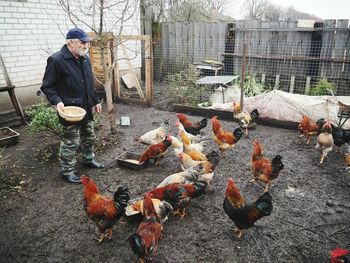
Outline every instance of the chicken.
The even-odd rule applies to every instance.
[[[226,131],[221,128],[221,125],[217,118],[217,116],[215,116],[211,119],[212,123],[212,129],[213,131],[212,136],[214,140],[219,147],[219,148],[222,153],[234,147],[237,142],[239,141],[243,134],[242,130],[240,128],[236,128],[233,133]]]
[[[207,159],[206,155],[201,152],[193,150],[189,151],[186,151],[186,154],[190,156],[192,160],[201,161],[206,161]]]
[[[314,123],[307,115],[303,115],[302,118],[301,122],[299,124],[298,129],[299,133],[299,137],[301,137],[305,136],[307,139],[307,145],[310,145],[311,139],[311,137],[317,135],[319,132],[322,126],[323,122],[321,121],[317,121],[317,123]]]
[[[233,104],[234,118],[238,120],[240,125],[244,130],[245,131],[244,133],[248,138],[248,130],[249,128],[252,129],[256,128],[256,121],[259,115],[259,113],[257,109],[254,109],[251,113],[245,112],[241,112],[239,107],[239,112],[237,112],[238,110],[234,108],[237,108],[237,105]]]
[[[253,179],[249,182],[254,182],[257,180],[259,180],[265,184],[264,192],[267,192],[271,183],[271,181],[277,178],[280,172],[284,167],[284,165],[281,160],[283,156],[277,155],[272,159],[272,161],[264,157],[261,145],[258,140],[253,140],[253,152],[251,160]]]
[[[321,153],[320,164],[323,164],[324,158],[327,157],[328,153],[332,151],[334,143],[333,137],[332,134],[332,128],[329,120],[327,121],[326,121],[321,130],[321,133],[318,135],[317,140],[316,148],[320,150]]]
[[[159,222],[162,224],[167,220],[169,215],[173,210],[172,206],[167,202],[166,201],[162,201],[158,199],[152,199],[153,205],[155,209]],[[129,217],[131,217],[137,215],[143,215],[143,206],[144,200],[142,199],[137,199],[139,200],[134,200],[130,203],[128,205],[125,210],[125,215]]]
[[[193,135],[194,135],[200,134],[200,130],[201,130],[207,126],[207,118],[204,118],[200,121],[193,124],[192,123],[192,122],[188,120],[188,119],[184,114],[178,113],[176,115],[184,127],[185,131]]]
[[[333,250],[332,250],[330,258],[330,263],[350,263],[350,260],[345,256],[347,256],[349,251],[347,249],[337,248]]]
[[[196,181],[198,178],[199,173],[200,175],[200,171],[196,169],[190,168],[192,169],[188,169],[182,172],[172,174],[166,177],[156,188],[164,187],[164,186],[175,183],[187,183],[190,181]]]
[[[158,165],[160,160],[165,156],[167,149],[171,144],[172,137],[167,136],[163,141],[157,144],[151,145],[144,151],[140,158],[139,163],[142,163],[151,159],[154,159],[154,164],[157,165]]]
[[[145,192],[144,199],[143,212],[145,219],[139,226],[137,230],[133,235],[128,238],[128,241],[133,251],[138,257],[140,259],[140,263],[144,263],[145,259],[150,261],[156,256],[158,249],[158,244],[162,236],[163,230],[163,225],[159,222],[153,203],[149,194]]]
[[[182,171],[183,170],[184,170],[192,168],[196,166],[205,162],[206,161],[199,161],[193,160],[188,154],[181,152],[178,156],[180,160],[181,164]]]
[[[334,146],[338,147],[336,148],[337,152],[339,152],[340,147],[344,144],[348,143],[349,145],[350,141],[350,130],[344,129],[341,127],[337,127],[332,124],[331,123],[332,130],[332,134],[334,142]],[[317,123],[322,123],[322,127],[325,123],[325,119],[322,118],[317,121]]]
[[[242,237],[243,233],[242,229],[247,229],[253,226],[256,221],[262,217],[270,215],[273,209],[272,198],[269,192],[266,192],[261,196],[252,204],[246,204],[244,199],[241,195],[232,178],[228,178],[228,182],[224,201],[223,206],[224,211],[235,224],[236,226],[234,233],[238,238]]]
[[[163,141],[166,136],[166,134],[169,130],[170,128],[169,123],[167,120],[163,122],[160,127],[153,130],[147,132],[140,137],[139,140],[142,144],[150,145],[159,143],[159,142]]]
[[[347,166],[346,170],[350,172],[350,153],[346,153],[345,156],[345,162]]]
[[[169,138],[171,138],[171,145],[173,148],[176,155],[177,155],[182,152],[183,152],[183,143],[176,138],[176,137],[169,135]]]
[[[241,109],[240,104],[233,102],[232,109],[233,107],[233,117],[235,117],[235,115],[236,115],[240,113],[241,113]]]
[[[120,217],[124,214],[127,203],[129,200],[129,193],[128,188],[119,187],[114,194],[114,200],[113,198],[101,195],[94,181],[91,177],[83,175],[81,177],[81,181],[84,187],[84,193],[85,209],[88,216],[91,219],[95,222],[99,230],[100,234],[98,241],[99,243],[103,241],[105,236],[106,231],[108,231],[107,239],[112,239],[112,229],[115,224]]]
[[[178,137],[181,138],[181,134],[179,133],[183,132],[190,138],[191,142],[195,142],[197,143],[201,141],[203,139],[198,135],[194,135],[187,132],[186,131],[184,127],[181,122],[176,122],[176,127],[177,125],[179,129],[178,132]]]
[[[203,141],[199,143],[192,143],[189,136],[188,137],[188,133],[182,130],[178,132],[180,133],[179,134],[183,144],[183,149],[184,147],[185,152],[190,151],[195,151],[202,152],[205,146]],[[178,122],[177,121],[176,126],[178,126],[181,124]]]
[[[157,198],[161,200],[164,200],[170,203],[176,211],[172,214],[179,214],[182,219],[186,214],[185,210],[189,205],[192,199],[196,198],[205,194],[206,186],[207,188],[207,183],[203,181],[198,181],[196,182],[183,184],[175,183],[151,190],[148,194],[153,198]]]

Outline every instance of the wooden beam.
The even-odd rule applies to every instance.
[[[153,71],[152,46],[152,42],[150,37],[148,40],[145,40],[145,72],[146,92],[146,103],[149,105],[151,105],[153,101]]]
[[[310,87],[311,78],[309,75],[306,79],[305,94],[308,95],[309,95]]]

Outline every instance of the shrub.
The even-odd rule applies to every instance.
[[[174,74],[167,77],[167,81],[169,85],[169,95],[171,103],[177,103],[186,105],[197,106],[197,104],[201,102],[201,96],[205,89],[205,85],[197,85],[197,81],[200,75],[200,71],[193,65],[189,64],[184,70],[179,73]]]
[[[59,137],[61,136],[62,128],[59,121],[56,110],[52,107],[50,107],[43,99],[38,102],[27,109],[26,112],[29,116],[31,120],[28,126],[29,132],[32,134],[36,134],[44,132],[49,132],[49,133]]]
[[[336,90],[336,88],[335,84],[332,83],[327,81],[327,79],[320,79],[316,84],[316,85],[311,88],[310,91],[309,95],[315,96],[330,95],[330,93],[334,94]]]

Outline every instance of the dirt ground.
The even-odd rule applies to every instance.
[[[159,252],[153,262],[157,263],[174,262],[241,262],[329,262],[330,251],[338,246],[350,249],[350,177],[345,170],[343,153],[332,152],[321,167],[319,163],[319,153],[313,146],[305,146],[305,139],[297,138],[297,131],[259,125],[256,130],[251,131],[250,138],[242,138],[226,157],[220,161],[214,176],[214,192],[194,200],[188,210],[188,216],[182,219],[173,216],[164,224],[164,234],[159,246]],[[97,237],[97,230],[93,222],[88,219],[83,208],[83,186],[66,183],[58,176],[57,151],[58,141],[44,136],[30,137],[23,126],[16,129],[21,134],[19,144],[6,148],[4,153],[11,154],[6,176],[14,178],[19,186],[17,191],[1,196],[0,209],[0,262],[138,262],[137,256],[133,254],[126,240],[138,227],[137,223],[119,223],[115,226],[113,239],[99,244],[93,239]],[[115,138],[109,136],[107,121],[104,115],[102,130],[99,135],[98,148],[96,159],[107,163],[108,167],[100,171],[78,167],[81,174],[88,174],[94,178],[102,193],[110,195],[120,186],[128,186],[133,198],[153,188],[167,176],[180,170],[180,164],[172,149],[158,167],[151,166],[141,171],[135,171],[117,166],[115,159],[125,151],[142,152],[146,147],[134,140],[144,133],[159,126],[166,119],[170,120],[172,134],[178,134],[175,125],[176,117],[174,112],[117,103],[117,116],[129,116],[131,120],[131,127],[119,127]],[[232,233],[234,225],[222,210],[227,177],[232,176],[247,201],[253,201],[262,193],[263,185],[259,183],[250,184],[250,157],[254,137],[261,141],[267,156],[272,157],[278,154],[282,155],[285,166],[280,175],[273,183],[270,192],[273,198],[274,209],[271,215],[258,221],[256,226],[246,231],[241,241],[234,237]],[[239,125],[233,122],[222,121],[223,128],[232,130]],[[218,147],[211,141],[205,149],[206,153]],[[211,132],[211,123],[203,130],[208,136]],[[190,116],[193,121],[201,117]]]

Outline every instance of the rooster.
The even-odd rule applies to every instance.
[[[129,200],[129,193],[128,188],[119,187],[114,194],[114,199],[100,194],[98,189],[94,181],[91,177],[83,175],[81,177],[81,181],[84,187],[84,193],[85,209],[88,216],[91,219],[95,222],[99,230],[100,234],[98,241],[100,244],[104,239],[106,231],[108,231],[107,239],[112,239],[112,229],[115,224],[120,217],[124,214],[127,203]]]
[[[259,116],[259,113],[257,109],[254,109],[251,113],[245,112],[241,112],[240,106],[239,105],[237,106],[234,102],[233,106],[234,118],[238,120],[240,125],[244,130],[245,131],[244,133],[248,138],[248,129],[251,128],[251,129],[256,128],[256,121]]]
[[[175,153],[177,155],[182,152],[183,152],[183,143],[180,141],[174,136],[169,135],[169,137],[171,140],[171,146],[172,146]]]
[[[168,132],[170,128],[169,123],[167,120],[163,122],[160,127],[153,130],[147,132],[140,137],[139,140],[142,144],[150,145],[159,143],[159,142],[163,141],[166,136],[166,132]]]
[[[200,175],[200,171],[196,169],[190,168],[192,169],[188,169],[182,172],[172,174],[166,177],[156,188],[164,187],[164,186],[175,183],[186,183],[190,181],[196,181],[198,178],[199,173]]]
[[[323,123],[323,121],[320,121],[320,120],[315,123],[306,115],[304,115],[303,114],[302,119],[298,126],[299,136],[300,137],[301,137],[305,136],[307,139],[307,145],[310,145],[311,139],[311,137],[317,135],[322,127]]]
[[[128,238],[128,241],[133,251],[138,257],[140,259],[140,263],[144,263],[145,259],[150,261],[156,256],[158,249],[158,244],[162,236],[163,230],[163,225],[159,222],[156,211],[153,204],[152,200],[149,194],[145,192],[144,197],[143,214],[145,219],[139,226],[137,230],[133,235]]]
[[[194,160],[187,154],[183,152],[178,154],[179,160],[180,158],[181,166],[181,167],[184,172],[186,170],[194,167],[205,162],[206,161],[200,161]]]
[[[333,140],[334,140],[334,146],[336,146],[336,151],[339,152],[340,147],[344,144],[348,143],[349,145],[350,141],[350,130],[346,129],[344,129],[341,127],[333,126],[335,125],[331,124]],[[317,123],[322,123],[323,126],[325,124],[325,120],[322,118],[318,120]]]
[[[265,184],[264,192],[267,192],[271,183],[271,181],[277,178],[280,172],[284,167],[284,166],[281,160],[283,156],[277,155],[271,160],[264,157],[261,145],[258,140],[253,140],[253,152],[251,160],[253,179],[249,182],[254,182],[257,180],[259,180]]]
[[[347,249],[337,248],[333,250],[332,250],[330,258],[330,263],[350,263],[350,260],[345,256],[347,256],[349,251]]]
[[[234,233],[238,238],[242,237],[243,233],[242,229],[247,229],[253,226],[256,221],[262,217],[270,215],[273,209],[272,198],[268,191],[261,196],[252,204],[246,204],[244,199],[241,195],[232,178],[228,178],[228,182],[224,201],[223,206],[224,211],[235,224],[236,226]]]
[[[235,129],[233,133],[223,130],[220,123],[217,118],[217,116],[215,116],[211,119],[212,123],[212,132],[213,130],[212,136],[214,140],[219,147],[219,148],[222,153],[234,147],[237,142],[239,141],[243,134],[242,130],[239,128]]]
[[[187,132],[193,135],[195,135],[200,134],[200,130],[206,127],[207,125],[207,118],[204,118],[200,121],[193,124],[192,123],[192,122],[188,120],[188,119],[184,114],[178,113],[176,115],[186,131]]]
[[[163,141],[157,144],[151,145],[144,151],[140,158],[139,163],[142,163],[151,159],[154,159],[154,164],[157,165],[158,165],[160,160],[165,156],[167,149],[171,144],[171,142],[172,138],[169,136],[167,136]]]
[[[152,198],[156,198],[162,200],[164,200],[170,203],[176,211],[172,214],[179,214],[181,218],[185,217],[186,215],[185,209],[188,207],[192,199],[196,198],[205,194],[206,186],[207,188],[207,183],[203,181],[195,181],[197,182],[183,184],[175,183],[151,190],[149,194]]]
[[[166,201],[162,201],[158,199],[152,199],[153,205],[155,209],[159,221],[162,225],[165,221],[167,221],[169,215],[173,210],[172,206],[167,202]],[[125,209],[125,215],[128,217],[133,217],[141,215],[143,215],[143,210],[144,200],[142,199],[137,199],[139,200],[135,200],[128,204],[128,205]]]
[[[334,142],[332,134],[332,128],[329,120],[327,121],[326,121],[321,130],[321,133],[318,135],[317,140],[316,148],[320,150],[321,154],[320,163],[321,165],[323,162],[325,157],[327,157],[328,153],[331,152],[333,148]]]

